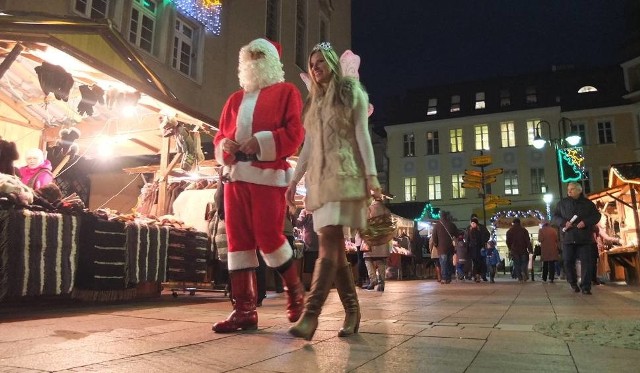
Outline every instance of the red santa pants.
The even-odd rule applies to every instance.
[[[257,248],[261,250],[266,264],[273,268],[278,268],[293,258],[293,251],[283,233],[286,204],[285,199],[286,188],[262,185],[239,181],[225,184],[224,194],[226,231],[229,249],[228,254],[228,267],[230,271],[258,267]]]

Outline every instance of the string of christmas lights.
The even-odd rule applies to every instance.
[[[414,219],[415,222],[421,221],[426,217],[429,219],[440,219],[440,209],[438,208],[434,208],[432,204],[429,202],[427,202],[424,207],[422,212],[420,216]]]
[[[529,210],[525,211],[517,210],[514,211],[511,210],[507,211],[501,211],[496,213],[490,218],[491,228],[491,239],[497,242],[497,231],[496,222],[501,218],[521,218],[534,217],[541,221],[545,221],[544,215],[538,210]]]
[[[176,7],[180,12],[193,18],[200,22],[204,25],[206,31],[218,36],[221,34],[221,24],[222,0],[172,0]]]

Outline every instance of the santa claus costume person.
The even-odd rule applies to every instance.
[[[225,218],[228,247],[228,264],[234,310],[226,320],[215,323],[212,328],[215,332],[222,333],[257,329],[258,317],[256,309],[257,295],[255,268],[259,265],[257,255],[258,247],[268,267],[275,268],[282,277],[287,289],[287,317],[292,322],[298,321],[303,310],[304,292],[293,257],[293,250],[283,234],[285,211],[285,192],[294,172],[285,158],[294,154],[302,143],[304,133],[301,121],[302,102],[300,94],[295,86],[284,81],[279,45],[264,39],[256,39],[240,49],[239,58],[239,79],[242,89],[230,95],[223,109],[214,143],[216,160],[226,168],[229,181],[224,187]]]

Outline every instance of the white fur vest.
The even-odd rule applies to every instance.
[[[349,78],[343,78],[341,82],[330,84],[324,96],[314,99],[309,102],[305,112],[304,123],[305,129],[311,137],[313,144],[306,173],[305,184],[307,191],[305,202],[306,209],[313,211],[317,209],[327,202],[358,200],[367,199],[364,167],[355,134],[355,123],[353,113],[356,104],[366,108],[368,104],[368,96],[357,80]]]

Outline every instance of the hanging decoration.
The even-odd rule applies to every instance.
[[[563,183],[578,181],[582,180],[584,175],[584,156],[582,147],[574,147],[570,148],[561,148],[557,150],[558,167],[560,172],[560,176]]]
[[[420,216],[414,219],[415,222],[421,221],[426,218],[427,219],[431,219],[435,220],[440,219],[440,208],[435,208],[430,202],[426,202],[426,203]]]
[[[203,24],[207,32],[210,32],[217,36],[219,36],[221,32],[221,22],[222,0],[172,0],[179,12],[180,12],[195,19]]]

